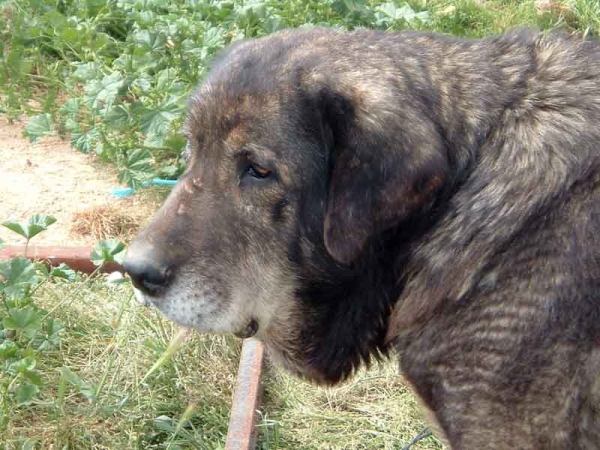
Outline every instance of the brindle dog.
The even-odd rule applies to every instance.
[[[343,32],[313,29],[284,32],[235,44],[218,58],[205,81],[191,98],[186,127],[190,150],[187,169],[160,211],[131,245],[125,265],[142,297],[173,320],[203,332],[233,332],[241,336],[257,335],[274,358],[297,374],[320,383],[333,384],[348,378],[359,366],[396,348],[403,373],[430,412],[439,436],[454,449],[600,449],[600,44],[559,34],[520,31],[482,40],[462,40],[426,33]]]

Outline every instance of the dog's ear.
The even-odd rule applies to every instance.
[[[448,162],[443,140],[433,122],[428,118],[425,110],[419,110],[417,101],[392,97],[376,101],[365,95],[350,95],[326,89],[321,91],[325,109],[324,119],[333,137],[330,152],[330,178],[324,228],[325,243],[328,251],[338,262],[349,264],[356,258],[373,236],[399,224],[431,203],[446,181]]]

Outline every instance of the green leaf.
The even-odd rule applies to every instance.
[[[4,222],[3,226],[19,234],[28,240],[32,238],[41,232],[46,230],[51,225],[57,221],[53,216],[41,215],[38,214],[30,217],[26,222],[19,223],[15,222]]]
[[[125,80],[119,72],[114,72],[103,77],[102,80],[92,80],[84,86],[84,100],[89,107],[95,110],[105,112],[109,110],[124,84]]]
[[[13,358],[16,354],[18,350],[17,346],[14,342],[9,340],[5,340],[4,342],[0,343],[0,359],[4,359],[5,360],[11,358]]]
[[[417,20],[425,23],[429,21],[429,14],[427,11],[419,12],[415,12],[410,5],[406,4],[399,8],[393,2],[388,2],[378,6],[376,9],[377,25],[385,25],[389,26],[395,22],[404,21],[410,23]]]
[[[72,63],[76,68],[70,76],[80,81],[86,81],[98,78],[99,72],[98,64],[94,62],[87,63]]]
[[[169,96],[164,102],[154,107],[149,107],[144,109],[141,117],[140,130],[146,134],[146,138],[144,144],[148,146],[162,146],[169,130],[170,123],[179,117],[182,111],[181,107],[178,103],[179,99],[173,96]]]
[[[123,165],[123,169],[119,173],[119,180],[126,183],[136,189],[142,186],[144,182],[153,177],[154,172],[152,164],[153,161],[149,152],[143,149],[134,149],[128,156],[126,161]]]
[[[4,278],[2,292],[9,297],[14,298],[20,298],[26,295],[32,287],[39,282],[36,271],[36,265],[24,258],[13,258],[0,264],[0,278]]]
[[[345,16],[352,13],[364,13],[368,11],[368,8],[365,0],[337,0],[332,3],[333,9],[337,11],[340,15]]]
[[[107,4],[105,0],[85,0],[84,4],[85,4],[87,10],[86,12],[88,16],[92,17],[96,15],[100,12],[102,8],[106,8]]]
[[[60,114],[71,117],[75,116],[79,113],[81,102],[81,98],[72,98],[63,103],[58,110]]]
[[[147,30],[142,30],[133,34],[132,37],[133,42],[140,48],[152,52],[157,52],[163,50],[167,39],[164,35],[155,33],[151,33]]]
[[[43,23],[49,25],[50,28],[54,29],[59,30],[63,28],[67,25],[66,17],[55,10],[51,10],[42,15],[42,19]]]
[[[110,36],[105,33],[95,31],[93,34],[93,38],[89,39],[89,50],[98,52],[104,49],[102,48],[109,45],[111,41]]]
[[[4,242],[0,237],[0,251],[4,246]]]
[[[65,130],[72,132],[75,132],[80,131],[80,123],[71,117],[67,117],[63,124]]]
[[[61,381],[64,380],[70,384],[76,387],[81,394],[89,400],[93,400],[95,397],[96,388],[92,383],[83,381],[77,374],[72,371],[67,367],[61,367]]]
[[[108,263],[117,262],[121,263],[125,255],[124,250],[126,245],[117,239],[109,239],[98,242],[91,253],[91,260],[97,267]]]
[[[22,374],[32,371],[36,367],[36,362],[35,358],[30,356],[31,357],[26,357],[14,362],[9,365],[8,369],[10,373],[15,374],[21,373]]]
[[[76,279],[76,272],[67,265],[63,263],[57,267],[53,267],[49,274],[50,277],[64,279],[64,280],[73,281]]]
[[[33,66],[33,61],[25,57],[25,49],[21,44],[17,44],[12,46],[10,50],[6,59],[6,66],[10,69],[9,73],[18,78],[30,74],[31,70]]]
[[[160,166],[159,172],[162,178],[165,178],[170,179],[175,178],[180,174],[181,170],[179,166],[177,165],[166,165],[161,167]]]
[[[82,382],[78,375],[73,372],[72,370],[67,367],[62,367],[61,370],[61,378],[62,378],[70,384],[71,384],[75,386],[79,386]]]
[[[114,129],[119,130],[124,129],[130,126],[131,115],[129,111],[129,107],[124,105],[117,105],[109,110],[105,117],[104,123],[111,126]]]
[[[40,389],[35,384],[31,383],[24,382],[19,385],[16,391],[15,398],[18,405],[23,405],[30,404]]]
[[[163,431],[169,433],[173,433],[176,428],[176,422],[173,418],[163,415],[155,418],[154,425],[158,430]]]
[[[46,324],[46,329],[48,340],[53,344],[58,345],[60,341],[60,335],[66,327],[66,325],[57,319],[49,318]]]
[[[9,309],[9,316],[3,319],[3,324],[6,329],[22,331],[28,338],[32,339],[41,327],[41,318],[39,313],[30,307],[23,308],[13,308]]]
[[[86,132],[82,132],[76,131],[72,132],[71,137],[71,145],[82,152],[87,154],[93,149],[94,149],[98,142],[101,137],[100,132],[96,128],[92,128]]]
[[[150,168],[152,162],[152,158],[150,153],[146,150],[142,149],[134,149],[128,156],[125,166],[126,167],[131,170],[146,170]]]
[[[96,388],[93,383],[85,382],[79,386],[79,392],[90,401],[94,400],[96,395]]]
[[[135,79],[131,84],[131,88],[136,91],[142,93],[149,93],[152,87],[152,80],[144,76],[140,76],[140,77]]]
[[[51,114],[45,113],[30,118],[25,128],[24,133],[29,139],[31,142],[35,142],[40,138],[49,134],[53,131]]]
[[[219,48],[225,45],[225,37],[229,31],[225,29],[220,27],[210,27],[205,33],[203,37],[202,45],[210,49]]]
[[[140,25],[149,25],[153,24],[156,20],[156,14],[152,11],[140,11],[138,15],[137,13],[136,19],[137,18],[136,22]]]
[[[140,47],[134,51],[130,62],[132,71],[140,73],[145,72],[150,72],[154,70],[159,64],[160,58],[155,58],[152,53]],[[129,63],[125,58],[124,62]]]
[[[59,320],[57,319],[52,318],[48,318],[47,321],[47,332],[49,336],[57,335],[58,334],[63,331],[66,327],[66,325]]]
[[[41,377],[37,372],[33,371],[27,371],[23,373],[23,377],[29,381],[31,383],[37,386],[42,386],[43,382]]]
[[[81,38],[81,33],[78,29],[74,27],[70,27],[66,26],[60,32],[60,39],[71,46],[79,46]]]
[[[177,71],[172,68],[168,68],[159,72],[156,77],[156,89],[162,92],[164,91],[168,91],[173,82],[177,81]]]

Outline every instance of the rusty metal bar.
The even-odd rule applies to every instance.
[[[225,450],[254,450],[256,443],[256,422],[262,394],[262,387],[261,378],[263,370],[264,348],[261,342],[253,338],[244,339],[241,355],[229,424]]]
[[[29,246],[27,250],[27,258],[44,262],[51,266],[57,266],[63,263],[67,264],[72,269],[86,273],[91,273],[97,268],[90,259],[92,247],[84,246]],[[9,245],[0,250],[0,260],[25,256],[25,246],[15,246]],[[102,272],[124,271],[120,264],[110,263],[101,268]]]

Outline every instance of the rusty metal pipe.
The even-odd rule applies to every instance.
[[[35,260],[43,262],[50,266],[57,266],[64,262],[71,268],[78,271],[90,274],[97,268],[90,259],[92,247],[86,246],[28,246],[26,257],[31,260]],[[25,246],[17,246],[9,245],[0,250],[0,260],[9,259],[15,257],[25,257]],[[100,269],[103,272],[124,271],[123,267],[119,264],[115,263],[111,263],[104,266]]]
[[[253,338],[244,339],[240,360],[229,424],[225,450],[254,450],[256,442],[256,422],[262,394],[262,387],[261,378],[263,370],[264,354],[264,348],[261,342]]]

